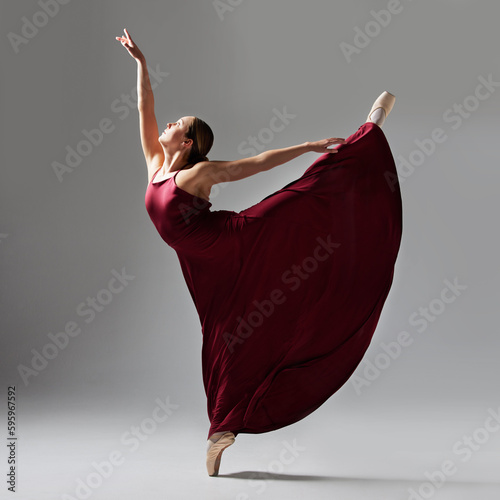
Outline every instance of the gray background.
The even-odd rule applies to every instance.
[[[407,498],[410,486],[416,488],[448,457],[460,467],[436,494],[434,498],[471,498],[479,492],[498,495],[499,435],[493,432],[466,463],[451,451],[456,442],[482,426],[490,409],[499,409],[499,334],[494,316],[498,308],[498,119],[500,92],[498,87],[454,129],[443,116],[456,105],[469,104],[481,77],[500,83],[498,18],[500,5],[492,0],[400,0],[401,11],[348,62],[339,45],[354,42],[357,27],[363,31],[375,12],[389,7],[391,1],[244,0],[219,16],[212,1],[72,1],[62,6],[27,42],[14,49],[11,34],[21,35],[24,20],[43,20],[41,3],[30,1],[2,3],[0,16],[2,61],[0,131],[2,165],[0,239],[1,281],[1,410],[4,430],[7,386],[16,385],[18,434],[18,498],[56,498],[75,493],[75,483],[120,445],[120,435],[150,416],[157,397],[179,406],[93,494],[92,498],[163,497],[242,498],[269,498],[340,494],[347,498]],[[397,95],[395,108],[383,126],[400,174],[404,216],[403,237],[392,289],[365,360],[375,362],[383,347],[405,330],[414,341],[358,395],[351,380],[313,415],[292,426],[263,436],[242,435],[224,457],[222,469],[234,471],[232,483],[205,477],[204,456],[208,421],[201,375],[201,335],[199,322],[174,251],[160,239],[143,205],[148,176],[140,142],[138,114],[132,104],[115,105],[136,86],[136,63],[114,37],[127,28],[152,68],[168,74],[155,88],[155,106],[159,129],[182,116],[196,115],[210,123],[216,137],[209,159],[240,159],[244,141],[268,127],[275,109],[296,115],[264,148],[273,149],[333,136],[348,137],[363,123],[375,98],[385,89]],[[243,210],[300,176],[319,155],[310,152],[287,164],[238,182],[213,187],[212,209]],[[75,321],[82,329],[38,374],[23,381],[18,366],[30,366],[34,355],[50,342],[48,335],[63,331],[68,321]],[[74,148],[85,138],[83,131],[94,129],[107,117],[113,126],[72,171],[58,179],[52,164],[65,162],[68,146]],[[87,324],[76,307],[107,287],[112,271],[123,269],[134,278]],[[439,298],[446,279],[468,287],[421,329],[409,317]],[[409,175],[403,163],[437,127],[444,130],[447,138]],[[267,466],[278,457],[282,440],[298,439],[307,449],[295,462],[274,473]],[[248,471],[268,471],[263,492],[256,488]],[[355,374],[362,377],[366,363]]]

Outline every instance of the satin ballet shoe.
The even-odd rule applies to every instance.
[[[206,461],[207,471],[209,476],[217,476],[219,471],[222,453],[224,450],[235,442],[235,435],[231,432],[226,432],[215,442],[208,440],[208,448],[207,452]]]
[[[368,116],[366,121],[369,122],[371,121],[371,116],[377,109],[382,108],[385,113],[385,120],[390,113],[394,105],[395,101],[395,96],[386,91],[384,91],[376,100],[373,105]]]

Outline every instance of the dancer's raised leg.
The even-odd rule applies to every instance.
[[[366,122],[371,122],[376,124],[381,127],[390,113],[394,105],[395,101],[395,96],[385,90],[377,99],[373,105],[367,118]]]

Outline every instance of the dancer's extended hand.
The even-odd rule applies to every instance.
[[[342,144],[346,143],[345,139],[341,138],[330,138],[311,142],[308,143],[310,151],[321,153],[338,153],[337,149],[329,149],[329,146],[336,144]]]
[[[121,42],[123,46],[127,49],[129,53],[134,59],[138,60],[145,59],[141,51],[133,41],[128,32],[127,29],[124,29],[125,37],[116,37],[117,40]]]

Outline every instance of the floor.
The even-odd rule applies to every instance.
[[[162,499],[292,499],[296,498],[358,500],[424,499],[449,500],[476,499],[491,500],[500,498],[500,456],[499,435],[493,427],[489,435],[479,431],[482,417],[479,412],[449,412],[429,413],[374,411],[368,418],[366,412],[340,411],[337,405],[328,403],[303,421],[271,433],[255,435],[239,434],[234,445],[224,451],[219,477],[209,477],[205,469],[206,423],[203,416],[191,419],[174,410],[128,413],[104,408],[100,410],[64,412],[30,409],[18,423],[16,499],[45,500],[70,500],[88,498],[93,500]],[[464,441],[468,435],[473,441]]]

